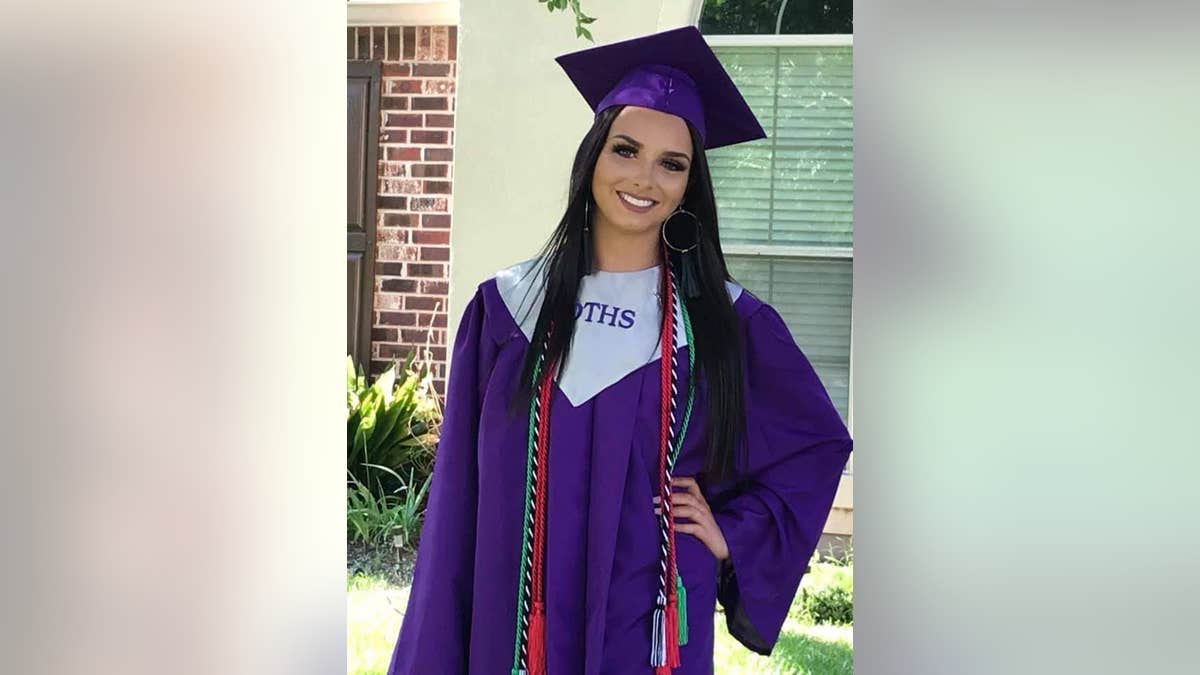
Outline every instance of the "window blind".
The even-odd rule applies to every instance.
[[[852,47],[841,47],[721,47],[714,49],[768,134],[768,139],[713,150],[709,156],[724,243],[848,247],[852,245],[853,195]]]
[[[848,259],[800,259],[729,256],[727,260],[731,273],[737,281],[775,308],[787,324],[793,337],[813,366],[843,419],[847,419],[849,410],[849,385],[852,273],[852,262]]]

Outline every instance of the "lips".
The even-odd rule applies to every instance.
[[[652,210],[657,203],[656,201],[637,197],[623,192],[617,191],[619,201],[628,209],[636,213],[643,214]]]

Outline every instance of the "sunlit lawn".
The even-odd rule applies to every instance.
[[[805,625],[794,619],[787,620],[771,658],[752,653],[728,635],[725,629],[723,615],[715,616],[716,640],[714,651],[715,673],[719,675],[846,675],[853,673],[853,647],[852,626]],[[396,586],[376,577],[355,576],[348,584],[348,675],[381,675],[386,672],[407,600],[409,588]]]

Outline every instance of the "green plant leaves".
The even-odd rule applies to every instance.
[[[557,10],[565,10],[569,7],[575,16],[576,20],[576,24],[575,31],[576,37],[582,37],[591,42],[595,42],[589,30],[583,27],[596,21],[595,17],[591,17],[585,14],[581,7],[581,0],[538,0],[539,3],[544,3],[548,11],[552,13]]]
[[[418,533],[431,474],[437,434],[440,426],[440,407],[432,388],[432,377],[428,363],[415,364],[415,357],[411,355],[401,363],[394,363],[368,386],[363,370],[347,357],[347,531],[349,539],[374,546],[391,546],[392,537],[399,535],[405,543],[414,541]]]

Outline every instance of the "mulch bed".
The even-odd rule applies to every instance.
[[[415,561],[415,551],[410,549],[397,549],[393,547],[381,548],[373,547],[356,542],[349,542],[347,548],[347,576],[358,574],[383,577],[390,583],[399,586],[411,585],[413,568]]]

